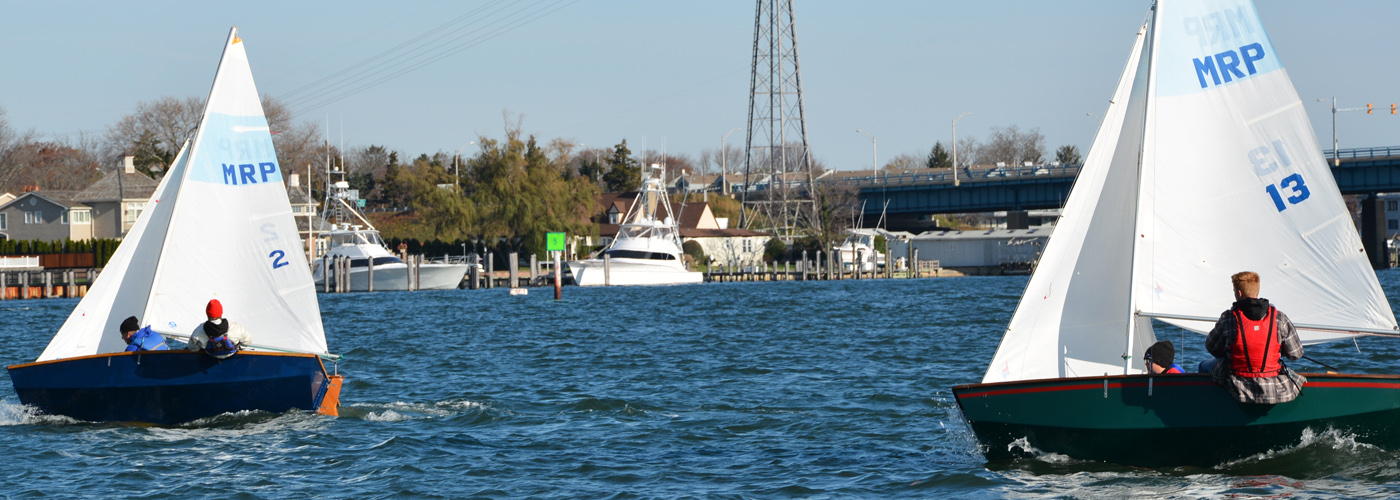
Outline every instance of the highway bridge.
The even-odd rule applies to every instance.
[[[864,221],[876,221],[884,213],[889,229],[918,231],[932,227],[931,214],[991,212],[995,211],[1022,212],[1029,210],[1062,208],[1078,172],[1078,166],[1028,166],[986,169],[960,172],[956,185],[951,172],[915,175],[891,173],[857,178],[846,178],[842,182],[855,185],[864,207]],[[1340,190],[1345,195],[1362,195],[1362,236],[1369,255],[1377,266],[1388,266],[1388,258],[1379,249],[1385,248],[1385,219],[1382,201],[1376,198],[1377,193],[1400,192],[1400,146],[1388,147],[1345,149],[1325,152]]]

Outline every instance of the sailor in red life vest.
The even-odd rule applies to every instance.
[[[1236,301],[1230,309],[1223,313],[1206,339],[1206,348],[1216,359],[1201,363],[1201,372],[1211,372],[1214,381],[1229,390],[1239,402],[1266,404],[1286,403],[1295,399],[1306,382],[1305,378],[1290,369],[1280,361],[1280,355],[1292,360],[1300,359],[1304,351],[1294,326],[1285,314],[1270,305],[1267,299],[1258,298],[1260,283],[1258,273],[1245,271],[1231,276]]]
[[[209,301],[206,307],[207,321],[196,328],[192,333],[187,346],[187,350],[196,351],[204,350],[207,354],[220,359],[228,358],[251,343],[251,335],[244,327],[227,319],[222,317],[223,312],[222,305],[216,298]]]

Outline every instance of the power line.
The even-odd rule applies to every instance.
[[[320,88],[297,89],[302,98],[292,100],[288,106],[306,114],[363,91],[403,76],[421,68],[481,44],[569,6],[578,0],[539,0],[520,9],[498,16],[505,8],[498,8],[481,16],[472,22],[433,37],[452,25],[490,8],[489,5],[454,19],[426,33],[317,82]],[[391,61],[382,61],[367,67],[362,66],[396,53],[402,52]],[[472,26],[483,23],[483,25],[449,39],[445,39]],[[349,75],[333,84],[320,85],[343,75]],[[404,49],[421,41],[418,47]]]
[[[319,85],[328,81],[333,81],[337,78],[361,67],[389,56],[400,50],[410,46],[417,42],[478,13],[488,8],[491,4],[487,5],[452,19],[417,36],[383,51],[355,64],[283,94],[283,99],[290,99],[297,95],[316,90]],[[503,2],[499,0],[493,4],[499,4]]]

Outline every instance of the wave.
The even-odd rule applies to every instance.
[[[37,408],[9,401],[0,400],[0,426],[31,425],[67,425],[81,422],[69,417],[58,415],[47,415],[40,412]]]
[[[397,422],[424,419],[440,419],[465,414],[477,414],[490,413],[498,415],[507,415],[511,412],[498,410],[484,403],[462,400],[425,403],[411,403],[399,401],[386,404],[361,404],[342,406],[339,413],[341,418],[358,419],[374,422]]]

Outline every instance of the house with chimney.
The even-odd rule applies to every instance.
[[[92,232],[90,237],[101,238],[124,238],[140,215],[144,211],[158,184],[155,180],[139,172],[135,168],[132,155],[128,154],[123,157],[121,167],[114,172],[110,172],[91,186],[75,194],[72,198],[90,208]]]

